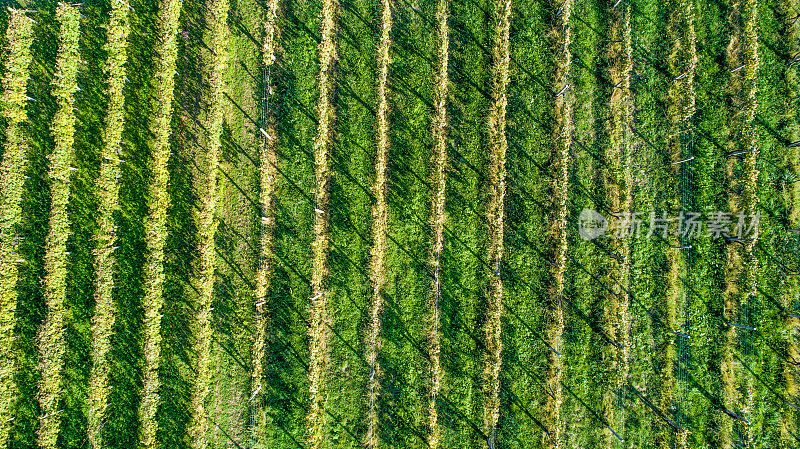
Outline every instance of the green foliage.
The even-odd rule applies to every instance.
[[[145,280],[143,306],[145,315],[142,342],[142,351],[144,359],[142,397],[139,407],[140,447],[149,449],[156,446],[157,422],[154,418],[159,402],[159,370],[161,354],[161,327],[164,281],[164,248],[167,232],[166,228],[167,210],[170,204],[167,189],[169,177],[167,164],[170,156],[170,141],[176,66],[178,21],[182,4],[182,0],[164,0],[160,5],[157,24],[158,30],[154,92],[158,92],[150,127],[154,137],[151,145],[152,177],[147,196],[149,214],[145,220],[146,256],[143,274]]]
[[[77,74],[80,57],[78,44],[80,33],[80,14],[74,7],[61,3],[55,13],[60,25],[60,42],[53,84],[53,95],[58,103],[58,108],[52,122],[51,132],[54,138],[55,148],[50,158],[49,177],[52,183],[49,225],[44,258],[45,276],[43,286],[47,315],[39,334],[39,346],[42,373],[38,397],[41,409],[39,420],[38,441],[39,446],[46,449],[55,448],[61,422],[62,373],[66,348],[64,339],[67,262],[66,244],[71,232],[71,226],[67,211],[68,202],[70,198],[70,181],[73,168],[75,150],[74,145],[75,118],[74,107],[74,95],[78,88]]]
[[[206,40],[209,44],[209,55],[206,60],[209,69],[207,82],[209,108],[203,126],[207,133],[201,140],[204,152],[201,158],[205,164],[203,169],[204,179],[198,184],[202,190],[200,211],[198,219],[198,251],[197,272],[192,282],[198,293],[193,352],[196,357],[194,388],[192,398],[191,419],[187,433],[189,446],[194,449],[205,449],[208,445],[209,420],[206,403],[211,385],[211,350],[212,336],[211,309],[214,291],[216,260],[215,236],[218,223],[216,216],[218,189],[219,161],[222,144],[221,140],[224,120],[224,84],[227,65],[228,27],[227,23],[229,6],[229,0],[214,0],[210,7],[206,21],[210,31]]]
[[[104,446],[101,431],[108,404],[110,363],[108,359],[111,348],[111,337],[117,313],[113,292],[114,288],[115,249],[117,226],[114,218],[119,209],[119,183],[121,176],[120,164],[122,135],[124,124],[124,93],[129,29],[128,20],[128,8],[120,2],[115,2],[110,13],[107,35],[106,50],[108,54],[105,69],[108,79],[107,95],[108,103],[105,126],[103,130],[103,145],[102,158],[98,180],[99,202],[99,224],[96,236],[95,263],[96,276],[95,297],[95,311],[92,321],[92,371],[90,385],[88,436],[91,449]]]
[[[33,41],[32,22],[22,11],[11,10],[6,36],[9,46],[5,61],[5,70],[3,104],[3,116],[6,121],[5,141],[3,151],[3,161],[0,170],[0,193],[1,197],[0,234],[0,418],[0,447],[6,447],[10,430],[11,410],[16,394],[13,378],[15,363],[14,331],[16,322],[17,299],[18,264],[23,262],[18,250],[19,236],[18,229],[21,219],[21,203],[24,189],[27,148],[22,122],[26,119],[27,87],[31,57],[30,47]]]

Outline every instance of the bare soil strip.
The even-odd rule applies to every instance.
[[[143,352],[145,361],[143,369],[143,390],[138,412],[140,439],[140,447],[150,449],[157,447],[156,435],[157,425],[155,417],[159,402],[159,391],[160,385],[159,372],[161,353],[161,311],[163,303],[164,265],[164,245],[167,237],[166,214],[170,202],[167,187],[169,176],[167,165],[170,154],[170,145],[177,49],[176,37],[182,0],[162,0],[158,16],[158,43],[156,49],[156,68],[153,84],[156,100],[155,109],[150,128],[154,136],[152,155],[152,179],[148,189],[147,203],[149,214],[144,221],[146,248],[146,260],[143,268],[144,290],[143,307],[145,315],[143,330]]]
[[[367,428],[364,444],[369,449],[378,447],[378,401],[381,372],[378,357],[381,336],[382,314],[384,306],[384,291],[386,282],[385,265],[388,219],[386,198],[389,139],[389,122],[388,118],[389,108],[387,87],[390,61],[389,53],[391,42],[392,18],[390,0],[382,0],[381,35],[378,57],[379,75],[377,90],[378,94],[377,124],[378,128],[375,189],[376,203],[373,213],[374,217],[373,228],[373,241],[370,270],[370,276],[373,288],[372,301],[367,333],[367,362],[369,366]]]
[[[553,49],[556,60],[556,68],[552,90],[554,94],[554,117],[556,125],[553,138],[555,155],[557,161],[554,191],[557,211],[552,231],[556,241],[555,255],[554,282],[549,295],[545,320],[545,340],[554,351],[547,351],[546,387],[549,392],[546,398],[543,423],[551,435],[543,434],[543,448],[560,448],[562,444],[563,421],[561,415],[563,398],[562,387],[562,362],[560,354],[562,350],[562,337],[564,330],[564,319],[562,305],[565,288],[565,277],[567,266],[568,234],[569,189],[571,158],[570,151],[574,127],[573,118],[573,97],[571,83],[572,60],[570,50],[571,39],[571,17],[573,0],[551,2],[550,4],[557,17],[553,27],[554,42]]]
[[[335,113],[333,102],[335,60],[336,62],[336,19],[338,12],[338,0],[324,0],[321,13],[321,40],[319,46],[320,65],[318,111],[318,128],[314,146],[315,172],[315,185],[314,232],[310,316],[309,336],[310,340],[309,384],[310,392],[310,407],[308,417],[308,446],[312,449],[318,449],[326,443],[326,416],[325,412],[326,394],[326,376],[330,362],[330,338],[331,316],[329,308],[329,291],[328,280],[329,274],[328,259],[330,248],[329,215],[330,185],[330,152],[333,145],[332,136]]]
[[[59,48],[56,65],[53,94],[58,104],[58,109],[54,116],[51,131],[54,137],[55,147],[51,159],[48,176],[51,181],[51,204],[48,233],[46,239],[44,261],[45,276],[43,286],[47,315],[38,335],[38,339],[42,377],[39,383],[38,399],[41,407],[37,435],[39,448],[55,449],[62,415],[59,411],[59,402],[63,393],[62,376],[66,346],[64,338],[65,321],[67,313],[65,306],[67,265],[66,245],[71,229],[67,208],[70,196],[70,181],[75,154],[74,141],[75,118],[74,107],[74,95],[77,90],[77,75],[80,58],[79,48],[80,24],[80,11],[73,6],[62,3],[57,8],[56,15],[60,25]]]
[[[208,447],[209,422],[205,405],[210,390],[211,378],[211,344],[213,336],[212,319],[212,306],[214,291],[216,262],[217,258],[216,253],[215,236],[218,224],[216,214],[218,190],[219,160],[222,148],[222,135],[225,118],[225,71],[227,67],[229,29],[227,24],[229,7],[229,0],[214,0],[205,18],[210,31],[206,41],[210,43],[210,50],[207,54],[210,69],[207,75],[209,88],[209,107],[203,128],[207,131],[205,142],[205,165],[199,191],[202,192],[200,213],[198,223],[198,258],[194,283],[198,292],[194,349],[196,357],[195,373],[196,377],[192,399],[191,418],[188,430],[190,446],[194,449],[204,449]]]
[[[427,425],[429,433],[427,437],[430,448],[438,449],[441,437],[441,431],[438,421],[438,410],[437,401],[442,381],[441,360],[440,310],[441,290],[440,278],[441,268],[441,257],[444,246],[443,230],[446,219],[445,209],[446,193],[446,168],[448,163],[447,148],[447,132],[448,122],[447,113],[449,50],[449,33],[448,18],[449,0],[439,0],[437,8],[438,38],[437,63],[438,71],[434,88],[434,99],[435,105],[432,131],[434,143],[433,175],[432,184],[435,189],[432,201],[430,224],[433,238],[430,260],[430,268],[432,276],[432,293],[429,306],[430,318],[428,339],[430,364],[431,364]]]
[[[506,156],[508,144],[506,134],[507,89],[509,82],[509,67],[510,59],[509,40],[511,9],[511,0],[496,0],[494,4],[494,20],[497,25],[494,30],[492,54],[493,59],[492,100],[490,105],[488,126],[490,153],[489,178],[490,200],[487,213],[490,230],[488,257],[492,270],[489,277],[487,318],[484,327],[487,355],[484,368],[484,429],[492,447],[495,443],[495,431],[499,416],[500,375],[502,364],[502,314],[503,284],[500,272],[504,248],[504,224],[505,212],[504,203],[506,191]]]
[[[119,182],[120,174],[119,161],[124,120],[124,98],[123,89],[125,84],[128,37],[128,7],[119,2],[113,2],[108,28],[106,73],[108,73],[108,104],[105,128],[103,132],[103,145],[100,175],[98,180],[99,208],[98,230],[95,236],[97,244],[95,251],[95,311],[92,321],[92,368],[90,382],[88,426],[87,430],[90,447],[105,447],[100,434],[108,404],[110,364],[107,358],[111,348],[111,335],[117,313],[113,295],[115,258],[113,254],[116,238],[115,231],[114,212],[119,209]]]
[[[18,235],[16,230],[21,221],[21,203],[25,180],[24,174],[26,165],[27,147],[22,124],[27,119],[26,110],[27,99],[26,92],[31,56],[30,48],[33,41],[32,20],[21,11],[11,9],[6,36],[9,47],[5,64],[6,72],[3,82],[3,116],[7,120],[6,139],[0,173],[0,238],[0,416],[12,417],[11,410],[17,394],[13,378],[15,369],[14,340],[14,331],[16,324],[18,265],[21,261],[18,246]],[[0,447],[7,447],[12,421],[4,418],[0,422]]]
[[[278,138],[275,114],[269,106],[272,90],[271,74],[277,58],[277,50],[280,34],[278,19],[279,0],[268,0],[264,22],[264,30],[262,54],[265,73],[261,111],[264,129],[260,131],[261,146],[260,157],[260,193],[259,202],[261,213],[261,226],[259,264],[256,275],[255,304],[255,329],[252,353],[252,378],[250,390],[250,400],[253,404],[254,424],[252,430],[252,444],[265,444],[269,425],[263,397],[265,391],[264,378],[264,360],[268,335],[269,317],[267,313],[267,297],[274,268],[273,244],[274,240],[273,233],[275,221],[275,212],[273,206],[278,177],[277,166],[277,154]]]

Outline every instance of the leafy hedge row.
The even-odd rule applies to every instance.
[[[568,262],[569,205],[571,170],[571,150],[574,126],[573,119],[572,56],[570,48],[572,40],[571,27],[573,0],[567,0],[562,3],[558,2],[551,3],[556,14],[552,28],[556,37],[553,41],[553,50],[556,60],[556,66],[551,88],[555,94],[554,105],[555,126],[553,132],[553,150],[558,172],[554,180],[554,192],[557,210],[553,222],[553,234],[556,240],[555,265],[552,271],[554,280],[552,289],[549,293],[544,333],[547,342],[554,350],[547,353],[546,387],[552,394],[548,395],[542,420],[550,435],[543,434],[543,446],[549,448],[560,447],[564,426],[564,422],[561,412],[563,399],[562,392],[562,358],[555,351],[561,351],[564,331],[564,312],[563,307],[567,281],[566,276]]]
[[[696,96],[694,82],[697,64],[694,7],[692,0],[676,2],[669,16],[668,33],[671,45],[668,61],[668,69],[673,78],[668,89],[669,130],[666,143],[669,166],[669,186],[665,200],[665,208],[672,213],[688,207],[681,196],[684,189],[691,188],[681,181],[688,176],[690,164],[684,161],[689,156],[687,152],[687,135],[691,132],[691,122],[696,111]],[[683,325],[686,321],[685,304],[691,294],[685,283],[689,265],[688,250],[682,248],[685,242],[680,239],[668,243],[673,247],[665,246],[667,264],[665,268],[668,287],[666,298],[660,311],[665,327],[660,337],[661,345],[659,379],[659,406],[661,410],[670,410],[685,398],[680,397],[676,369],[679,363],[679,349],[684,343],[676,332],[685,332]],[[688,437],[684,431],[679,433],[677,443],[672,442],[672,429],[664,426],[657,436],[657,443],[662,447],[676,444],[680,447],[686,447]]]
[[[377,115],[377,142],[375,168],[375,204],[373,210],[372,232],[373,236],[370,265],[370,277],[372,290],[369,321],[367,325],[367,347],[366,359],[369,370],[368,389],[367,431],[364,438],[366,448],[375,448],[379,446],[379,404],[381,368],[378,358],[382,333],[383,317],[387,276],[386,256],[388,227],[387,184],[388,153],[390,144],[389,99],[388,85],[392,24],[392,11],[388,0],[381,0],[381,36],[378,50]]]
[[[7,122],[2,165],[0,169],[0,256],[0,447],[6,447],[11,426],[11,411],[16,395],[13,378],[15,366],[14,343],[14,330],[16,325],[18,266],[19,261],[17,228],[21,220],[21,208],[27,153],[27,145],[22,124],[26,119],[27,88],[31,58],[30,48],[33,41],[32,20],[19,10],[10,10],[10,16],[6,37],[9,47],[5,60],[6,73],[3,82],[4,88],[2,113]]]
[[[218,222],[216,215],[217,206],[219,166],[222,145],[221,141],[225,116],[225,72],[228,62],[228,24],[229,0],[214,0],[210,5],[206,19],[209,30],[206,40],[209,44],[208,63],[208,100],[209,106],[203,127],[207,133],[201,141],[205,147],[203,177],[198,184],[202,190],[198,226],[198,259],[192,281],[198,295],[195,322],[193,350],[196,357],[195,374],[188,432],[190,448],[203,449],[208,447],[209,421],[205,405],[211,385],[212,304],[214,295],[216,260],[217,260],[215,238]]]
[[[609,57],[608,80],[612,87],[609,100],[610,120],[608,126],[609,141],[605,151],[606,162],[610,165],[606,170],[604,186],[611,211],[632,211],[633,201],[632,157],[635,136],[630,130],[634,116],[634,105],[631,87],[633,71],[633,50],[631,38],[631,7],[627,1],[609,9],[610,53]],[[609,360],[608,367],[611,374],[610,387],[603,395],[601,409],[605,411],[604,419],[612,426],[619,426],[618,432],[625,437],[625,409],[616,404],[616,398],[624,391],[630,369],[631,340],[630,336],[632,319],[630,291],[631,271],[631,243],[628,239],[609,242],[610,250],[619,255],[621,260],[614,260],[611,264],[609,281],[613,284],[604,297],[604,312],[602,325],[609,330],[609,337],[619,343],[619,347],[603,345]],[[609,448],[615,443],[616,437],[607,429],[605,443]]]
[[[51,200],[48,232],[45,246],[43,291],[48,313],[38,335],[41,375],[38,397],[41,409],[39,419],[38,446],[45,449],[55,449],[61,421],[60,402],[63,393],[62,376],[66,346],[64,338],[65,319],[67,312],[64,305],[66,293],[67,259],[66,244],[71,232],[67,208],[70,197],[70,181],[75,156],[74,139],[75,126],[74,95],[78,90],[77,73],[81,57],[78,46],[80,33],[80,10],[62,2],[55,11],[60,26],[59,47],[53,84],[53,94],[58,104],[51,128],[55,143],[54,151],[50,157],[49,176],[51,183]]]
[[[170,201],[167,189],[169,178],[167,164],[170,154],[170,142],[176,67],[177,46],[176,37],[182,0],[163,0],[160,4],[157,21],[158,37],[156,52],[157,57],[153,92],[157,92],[155,110],[149,127],[153,134],[152,155],[152,177],[148,188],[147,205],[149,213],[145,220],[146,259],[143,270],[144,292],[143,306],[145,313],[142,341],[144,359],[142,396],[138,411],[140,428],[140,445],[145,448],[153,448],[157,446],[156,436],[157,424],[155,417],[159,402],[159,372],[161,353],[161,327],[164,280],[164,247],[167,235],[166,218]]]
[[[431,291],[429,303],[428,357],[430,361],[430,384],[428,394],[429,399],[426,423],[428,434],[427,439],[431,449],[437,449],[441,438],[441,431],[438,419],[438,397],[442,382],[441,351],[441,330],[440,315],[442,291],[441,280],[441,259],[444,248],[444,228],[446,221],[445,205],[447,180],[446,171],[448,163],[448,128],[447,103],[449,88],[449,57],[450,31],[448,22],[449,0],[439,0],[437,3],[436,18],[437,27],[436,74],[433,97],[434,105],[432,132],[433,138],[433,166],[431,183],[434,188],[431,199],[431,215],[429,219],[432,238],[430,259]]]
[[[318,79],[319,87],[317,136],[314,145],[314,156],[316,185],[314,199],[314,231],[312,281],[312,291],[309,334],[310,339],[309,384],[311,400],[308,415],[308,440],[310,449],[322,448],[325,443],[326,413],[325,406],[327,393],[326,384],[326,374],[329,365],[331,313],[329,305],[329,271],[328,260],[330,248],[330,210],[329,206],[331,174],[330,167],[330,154],[332,146],[333,123],[335,116],[333,97],[335,80],[334,75],[336,56],[336,24],[339,6],[337,0],[325,0],[322,5],[321,18],[321,39],[319,45],[320,70]]]
[[[270,0],[264,12],[264,33],[262,53],[264,71],[261,104],[260,143],[259,180],[259,206],[260,210],[259,261],[256,274],[254,330],[253,337],[250,400],[253,404],[253,424],[251,428],[251,439],[254,444],[266,444],[270,425],[265,402],[267,386],[264,381],[264,377],[268,339],[272,341],[268,328],[271,324],[268,300],[275,268],[274,232],[276,221],[275,196],[278,185],[278,129],[275,122],[276,116],[274,109],[269,106],[273,96],[272,70],[276,68],[277,50],[281,30],[278,15],[281,2],[277,0]]]
[[[127,6],[117,1],[112,4],[107,32],[108,39],[105,48],[108,53],[105,69],[108,80],[107,96],[108,102],[105,126],[103,130],[103,145],[100,175],[97,181],[99,197],[98,220],[99,224],[95,238],[97,245],[95,251],[95,309],[92,321],[92,366],[89,395],[88,434],[90,447],[104,447],[100,432],[108,405],[110,364],[108,358],[111,348],[111,335],[117,314],[113,293],[115,284],[114,273],[116,262],[113,252],[116,240],[116,229],[115,214],[119,209],[120,156],[124,123],[124,95],[129,27]]]
[[[489,296],[484,327],[486,346],[483,375],[484,405],[484,431],[493,446],[496,440],[496,428],[499,418],[502,357],[503,346],[502,333],[503,298],[504,294],[503,283],[500,271],[504,254],[506,178],[506,157],[508,146],[506,117],[508,101],[507,90],[510,79],[509,73],[510,57],[509,40],[512,4],[511,0],[496,0],[493,4],[493,19],[496,24],[492,34],[492,70],[491,98],[488,120],[488,139],[490,155],[488,174],[489,205],[486,214],[489,225],[488,260],[492,273],[489,277],[487,292]]]

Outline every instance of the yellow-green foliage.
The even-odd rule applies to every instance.
[[[434,104],[432,133],[434,142],[433,171],[432,185],[436,188],[432,197],[430,224],[433,237],[430,260],[430,270],[433,279],[429,306],[430,316],[428,342],[429,346],[428,353],[431,366],[427,425],[428,429],[428,444],[433,449],[437,449],[441,438],[441,431],[438,422],[437,398],[441,387],[442,373],[440,358],[441,350],[440,317],[441,283],[440,285],[441,257],[444,246],[443,232],[446,219],[445,211],[447,151],[447,111],[449,51],[448,0],[439,0],[437,8],[438,38],[437,61],[437,74],[434,89]]]
[[[45,276],[43,286],[47,315],[39,334],[39,346],[42,374],[39,386],[39,401],[41,409],[39,420],[38,441],[39,447],[46,449],[55,448],[61,420],[59,405],[62,393],[62,372],[66,347],[64,339],[66,282],[67,266],[66,243],[71,231],[67,210],[67,205],[70,195],[70,175],[74,157],[74,95],[77,90],[77,72],[80,56],[78,44],[80,32],[80,13],[76,7],[61,3],[57,9],[57,17],[60,24],[59,48],[53,85],[53,94],[59,105],[53,120],[51,131],[54,137],[55,147],[50,159],[49,176],[51,183],[51,206],[44,258]]]
[[[367,432],[364,438],[366,448],[374,448],[379,446],[378,427],[378,401],[381,371],[378,356],[380,344],[386,277],[385,268],[388,225],[387,226],[388,214],[386,198],[389,139],[389,122],[388,79],[390,60],[389,52],[391,44],[392,16],[389,0],[383,0],[381,4],[382,11],[381,20],[381,38],[378,53],[379,77],[377,85],[378,98],[377,121],[378,128],[376,161],[375,165],[376,173],[375,189],[376,201],[373,211],[373,243],[371,251],[370,276],[373,289],[367,333],[367,363],[370,369],[368,384]]]
[[[553,10],[560,12],[553,26],[553,32],[557,36],[553,47],[556,65],[552,89],[557,95],[553,112],[555,117],[554,141],[554,154],[557,161],[557,172],[554,185],[556,214],[553,232],[556,239],[556,266],[553,271],[554,287],[550,294],[546,321],[545,335],[549,345],[557,351],[561,352],[564,320],[561,302],[565,289],[565,276],[567,261],[569,189],[571,158],[570,151],[573,129],[573,108],[571,80],[572,62],[570,46],[572,40],[570,24],[573,0],[567,0],[562,3],[557,1],[549,3]],[[563,429],[561,416],[562,396],[562,358],[551,351],[548,354],[546,385],[553,395],[548,395],[544,412],[544,426],[549,429],[550,436],[545,435],[543,445],[547,447],[560,447]]]
[[[211,32],[206,40],[210,45],[208,61],[210,68],[208,75],[210,109],[203,125],[208,134],[204,140],[206,148],[204,174],[200,187],[201,195],[201,208],[198,223],[198,260],[193,284],[197,288],[198,298],[195,333],[194,352],[197,358],[195,372],[196,376],[190,412],[191,418],[188,430],[189,446],[195,449],[205,449],[208,445],[207,436],[209,427],[205,407],[205,402],[209,392],[211,378],[210,363],[211,355],[210,350],[212,337],[211,312],[214,290],[216,259],[215,235],[217,227],[216,213],[219,160],[222,143],[221,138],[224,121],[224,81],[227,62],[228,28],[227,24],[229,0],[214,0],[206,17]]]
[[[671,45],[668,61],[670,72],[673,78],[669,87],[669,105],[670,131],[668,138],[668,150],[672,162],[677,162],[684,158],[684,137],[688,132],[692,132],[690,120],[696,113],[696,99],[694,83],[697,62],[693,2],[681,0],[672,5],[670,20],[668,27]],[[676,399],[675,363],[677,359],[677,336],[671,331],[679,328],[680,304],[686,296],[686,289],[681,279],[686,268],[686,259],[684,250],[668,249],[667,256],[668,269],[665,275],[669,286],[662,312],[667,330],[663,333],[662,369],[659,375],[659,407],[663,410],[669,410]],[[671,167],[675,183],[667,200],[668,210],[679,210],[681,206],[678,183],[683,170],[688,170],[687,165],[672,163]],[[671,447],[672,432],[662,428],[656,439],[658,447]],[[680,434],[677,445],[685,444],[686,434]]]
[[[274,111],[264,111],[267,120],[265,132],[261,133],[261,158],[259,167],[261,224],[260,247],[260,261],[256,276],[255,303],[255,329],[252,353],[251,398],[253,405],[253,413],[252,440],[254,444],[265,444],[269,427],[264,401],[264,359],[266,350],[268,318],[267,311],[267,294],[274,268],[273,235],[275,220],[274,202],[277,185],[277,141],[278,137]],[[263,64],[270,70],[274,67],[276,59],[276,48],[280,33],[277,20],[278,16],[279,0],[270,0],[267,6],[264,22]],[[270,78],[263,94],[269,98],[272,88]]]
[[[757,73],[759,63],[757,21],[759,1],[747,0],[735,3],[728,17],[730,39],[726,53],[728,73],[727,88],[733,101],[728,111],[728,132],[727,151],[732,152],[744,152],[743,161],[736,157],[729,157],[726,163],[726,183],[731,193],[728,198],[729,211],[735,216],[741,213],[753,214],[759,211],[756,194],[758,174],[757,161],[759,150],[756,144],[756,131],[753,125],[756,111]],[[755,254],[756,236],[747,236],[751,239],[744,245],[729,245],[727,249],[727,266],[725,282],[723,315],[726,323],[741,323],[747,325],[745,312],[757,291],[756,276],[758,268],[758,260]],[[739,332],[731,326],[726,330],[721,367],[723,387],[722,392],[723,405],[729,409],[739,411],[745,419],[749,419],[754,406],[753,379],[737,361],[739,349]],[[738,445],[736,433],[741,435],[747,447],[752,443],[753,435],[749,425],[738,421],[725,423],[722,428],[721,439],[723,447],[733,447]]]
[[[99,205],[98,230],[95,236],[97,244],[95,251],[95,311],[92,323],[92,366],[89,397],[88,436],[91,449],[104,447],[100,433],[107,405],[109,390],[109,363],[107,359],[111,343],[110,339],[117,313],[113,298],[115,259],[113,253],[113,247],[116,240],[115,231],[114,213],[119,207],[119,194],[118,179],[120,175],[119,157],[124,119],[124,98],[123,91],[126,73],[125,67],[128,38],[128,8],[120,2],[112,2],[108,31],[106,73],[108,77],[108,104],[105,127],[103,131],[103,146],[100,173],[98,180]]]
[[[488,127],[490,152],[489,179],[490,202],[488,206],[487,217],[490,229],[488,258],[493,272],[489,275],[487,316],[484,331],[486,343],[487,356],[484,365],[484,428],[493,446],[495,438],[495,429],[499,418],[500,396],[500,373],[502,362],[502,341],[501,337],[502,319],[503,282],[500,276],[500,270],[504,249],[504,233],[506,182],[506,156],[508,145],[506,134],[507,88],[509,83],[509,67],[510,59],[509,42],[511,7],[511,0],[494,0],[494,22],[497,23],[493,33],[492,101],[490,106]]]
[[[11,423],[11,410],[16,394],[13,381],[14,361],[13,347],[17,293],[16,288],[18,276],[17,228],[21,219],[21,200],[23,192],[25,163],[27,146],[21,125],[26,119],[26,90],[31,59],[30,47],[33,40],[32,21],[20,11],[11,9],[7,35],[9,46],[5,60],[6,73],[4,78],[3,115],[7,122],[4,156],[0,170],[0,278],[0,447],[6,447]]]
[[[800,337],[800,319],[787,314],[784,324],[784,340],[786,355],[783,365],[783,381],[786,397],[796,397],[798,390],[798,369],[793,361],[800,359],[800,349],[797,344]],[[784,78],[787,90],[786,108],[784,113],[787,117],[787,137],[791,143],[800,140],[800,125],[793,98],[800,96],[800,86],[797,71],[792,67],[784,70]],[[790,54],[796,54],[800,49],[800,21],[795,20],[796,14],[795,10],[797,2],[792,0],[782,1],[780,13],[784,20],[783,24],[786,28],[786,44]],[[796,442],[793,436],[797,434],[797,411],[786,409],[786,412],[781,414],[781,441],[784,447],[789,447]],[[790,226],[795,229],[800,228],[800,183],[795,182],[789,190],[787,200],[789,214]],[[787,279],[789,287],[781,297],[783,308],[790,309],[794,300],[800,293],[800,281],[797,276],[792,276]],[[800,149],[794,148],[789,158],[795,176],[800,176]]]
[[[145,360],[143,370],[143,391],[139,408],[140,438],[140,448],[155,448],[157,425],[155,418],[159,400],[159,374],[161,342],[161,313],[164,277],[163,267],[166,232],[166,218],[169,201],[167,186],[169,178],[167,164],[170,153],[171,119],[172,118],[177,48],[176,36],[182,1],[178,0],[163,0],[158,15],[158,38],[156,52],[156,71],[153,83],[156,100],[155,109],[150,128],[154,136],[151,167],[153,172],[147,198],[149,215],[145,220],[146,259],[143,271],[145,293],[143,303],[145,318],[143,329],[143,352]]]
[[[329,222],[330,172],[330,152],[332,145],[332,128],[335,115],[333,100],[334,79],[333,73],[336,56],[335,30],[338,5],[337,0],[325,0],[322,6],[321,17],[322,25],[319,49],[320,63],[318,113],[318,129],[314,145],[315,175],[316,184],[312,276],[312,294],[310,310],[310,361],[309,365],[310,405],[308,420],[308,440],[310,448],[315,449],[322,447],[325,442],[326,417],[325,412],[326,392],[325,381],[329,363],[329,352],[331,316],[330,317],[328,280],[329,274],[328,259],[330,244]]]
[[[758,201],[758,180],[759,176],[758,161],[759,151],[757,133],[754,123],[757,106],[757,72],[759,68],[758,13],[761,3],[757,0],[745,0],[743,4],[742,16],[744,20],[743,35],[743,55],[746,66],[743,90],[744,106],[743,128],[742,135],[748,150],[744,159],[744,190],[742,194],[742,202],[740,211],[752,216],[760,211]],[[759,259],[756,254],[756,246],[758,239],[757,229],[745,245],[744,260],[745,270],[742,277],[744,284],[741,309],[746,310],[752,307],[751,303],[758,297],[758,286]],[[744,403],[741,410],[747,419],[751,419],[756,405],[752,376],[746,373],[744,379]],[[751,425],[744,427],[744,443],[746,447],[752,446],[755,436]],[[746,326],[753,324],[745,321]]]
[[[615,211],[630,211],[633,193],[631,167],[634,134],[627,129],[633,119],[633,99],[631,91],[632,57],[631,26],[631,7],[626,3],[610,8],[610,83],[616,87],[612,90],[610,101],[611,119],[609,123],[610,144],[606,150],[606,158],[609,163],[606,178],[606,188],[611,208]],[[602,410],[605,410],[605,420],[612,425],[621,425],[620,430],[624,431],[625,420],[624,411],[614,405],[615,397],[627,380],[629,369],[629,351],[631,318],[629,314],[630,260],[631,248],[628,240],[610,242],[611,247],[622,256],[622,264],[614,263],[610,274],[612,279],[619,279],[604,300],[604,326],[609,329],[609,337],[619,342],[621,349],[604,346],[603,350],[611,361],[608,368],[612,375],[610,382],[611,388],[603,394]],[[606,447],[613,447],[617,439],[610,430],[605,429]]]

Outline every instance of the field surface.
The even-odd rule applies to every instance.
[[[0,449],[273,449],[308,448],[785,449],[800,445],[800,0],[88,0],[74,4],[45,0],[0,1]]]

